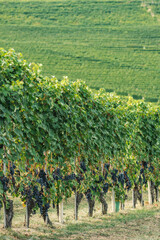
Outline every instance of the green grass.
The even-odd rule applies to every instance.
[[[52,209],[49,210],[49,215],[54,227],[52,228],[46,225],[38,213],[31,218],[30,223],[30,227],[31,228],[27,229],[23,226],[24,220],[25,209],[20,202],[18,198],[14,200],[14,212],[15,214],[13,220],[12,229],[6,230],[2,228],[3,220],[3,213],[1,209],[0,216],[0,239],[3,240],[63,240],[69,239],[84,240],[102,240],[106,239],[113,240],[119,240],[123,239],[130,240],[159,240],[160,236],[160,203],[156,203],[152,206],[148,205],[147,198],[147,192],[144,192],[145,207],[141,207],[138,203],[137,205],[137,209],[132,209],[131,192],[129,192],[129,197],[125,204],[125,210],[120,210],[120,212],[115,214],[111,213],[111,195],[109,192],[106,197],[106,200],[109,205],[109,210],[107,215],[101,215],[101,204],[96,201],[95,209],[93,218],[89,218],[87,215],[88,209],[87,203],[85,199],[83,199],[80,205],[79,214],[79,220],[77,221],[73,220],[74,206],[74,197],[71,197],[64,205],[64,219],[65,223],[63,225],[59,223],[56,215],[56,211]]]
[[[13,48],[17,51],[22,53],[25,59],[43,64],[43,73],[49,76],[54,75],[61,80],[63,76],[67,76],[72,80],[80,79],[85,80],[89,86],[97,89],[104,88],[108,91],[115,91],[119,94],[126,95],[130,94],[137,98],[145,97],[146,100],[157,102],[160,97],[160,46],[159,42],[160,36],[160,6],[159,1],[144,1],[115,0],[111,1],[105,0],[86,0],[82,1],[74,0],[31,0],[15,0],[11,1],[0,0],[0,47],[9,48]],[[154,18],[148,10],[149,6],[155,14]],[[143,6],[142,2],[148,3]]]

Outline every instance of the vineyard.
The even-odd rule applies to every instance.
[[[141,100],[137,101],[130,97],[120,97],[114,94],[108,94],[102,89],[93,92],[83,81],[70,82],[66,77],[61,82],[54,78],[42,77],[40,66],[33,63],[28,64],[23,57],[12,49],[8,51],[0,48],[0,167],[0,203],[4,210],[4,228],[11,228],[14,212],[14,199],[20,198],[26,210],[25,215],[25,226],[29,229],[31,216],[38,211],[47,225],[54,226],[47,211],[52,207],[56,209],[59,220],[63,224],[63,202],[75,195],[75,206],[74,219],[78,220],[78,210],[84,196],[88,203],[88,216],[92,217],[96,199],[102,204],[102,215],[107,214],[108,206],[106,195],[111,192],[112,198],[112,212],[118,212],[120,207],[123,209],[128,195],[132,191],[133,208],[135,208],[138,200],[144,207],[144,190],[148,189],[149,204],[159,200],[160,170],[160,107],[146,103]]]
[[[136,99],[141,99],[144,97],[146,101],[160,102],[160,82],[159,78],[160,72],[160,47],[159,43],[160,33],[160,4],[159,0],[143,0],[139,1],[119,0],[104,0],[100,1],[88,0],[79,1],[71,0],[0,0],[0,47],[7,49],[12,47],[18,52],[22,52],[26,60],[43,64],[43,74],[49,77],[53,75],[60,81],[66,75],[74,81],[81,79],[85,81],[90,88],[98,89],[103,88],[108,92],[116,92],[117,95],[132,96]]]

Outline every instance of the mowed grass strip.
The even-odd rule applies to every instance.
[[[78,239],[97,240],[109,239],[118,240],[122,239],[133,240],[133,239],[140,240],[158,240],[160,236],[160,203],[155,203],[154,205],[150,206],[147,201],[147,192],[144,192],[145,207],[141,207],[139,203],[137,205],[137,209],[132,209],[131,192],[125,205],[125,210],[122,210],[118,213],[111,213],[111,202],[110,204],[111,196],[110,192],[107,194],[106,199],[109,205],[109,209],[108,214],[104,216],[101,213],[101,204],[96,201],[96,204],[93,218],[89,218],[87,214],[88,210],[87,202],[85,197],[80,205],[79,214],[79,220],[75,221],[73,217],[74,215],[74,196],[69,199],[64,205],[64,219],[65,223],[63,225],[59,223],[56,214],[56,210],[51,208],[49,211],[49,216],[53,223],[53,227],[46,226],[39,214],[33,215],[30,220],[30,228],[26,229],[24,226],[24,221],[25,209],[20,202],[19,199],[15,199],[14,202],[15,215],[13,221],[13,225],[12,229],[6,230],[3,229],[3,214],[1,209],[0,218],[0,239],[5,240],[11,240],[15,239],[24,240],[43,240],[47,239],[51,240]]]
[[[104,0],[100,1],[88,0],[84,1],[70,0],[44,0],[40,1],[0,0],[0,47],[9,48],[13,48],[17,51],[22,53],[27,60],[43,64],[43,74],[49,76],[53,75],[60,79],[67,75],[72,80],[81,79],[85,81],[89,86],[97,89],[104,88],[108,91],[115,91],[119,94],[126,95],[130,94],[137,98],[145,97],[145,99],[157,102],[160,96],[160,47],[159,43],[160,35],[160,23],[159,4],[155,0],[151,10],[155,13],[154,18],[148,10],[148,0],[144,6],[141,1],[116,0],[112,1]]]

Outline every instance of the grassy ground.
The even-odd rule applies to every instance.
[[[27,60],[42,63],[44,74],[50,75],[54,75],[59,79],[67,75],[71,80],[81,79],[85,80],[89,86],[97,89],[103,87],[108,91],[115,91],[119,94],[127,95],[130,94],[137,98],[145,97],[147,100],[158,101],[160,89],[160,47],[159,43],[160,33],[160,10],[159,0],[149,1],[150,0],[143,1],[115,0],[111,1],[105,0],[100,1],[90,0],[82,0],[84,1],[73,0],[0,0],[0,47],[9,48],[15,48],[16,51],[22,52],[24,56]]]
[[[106,216],[101,215],[101,206],[97,201],[95,206],[94,217],[90,219],[87,215],[88,209],[86,200],[84,198],[80,206],[79,215],[79,219],[77,222],[73,219],[74,207],[74,197],[70,198],[68,202],[64,204],[64,219],[65,223],[63,225],[58,222],[55,210],[51,209],[49,213],[51,219],[53,223],[53,228],[47,226],[43,223],[42,219],[38,213],[31,218],[30,227],[31,228],[27,229],[23,226],[24,220],[25,208],[22,207],[22,205],[18,199],[15,202],[14,209],[15,207],[15,215],[13,221],[13,228],[9,230],[3,230],[3,223],[2,219],[3,215],[1,209],[0,230],[0,239],[3,240],[49,240],[61,240],[70,239],[83,240],[81,239],[90,240],[104,240],[102,239],[119,240],[123,239],[132,240],[160,240],[160,203],[156,203],[152,206],[149,206],[147,199],[147,194],[144,195],[145,205],[144,209],[138,204],[136,209],[131,209],[131,193],[126,203],[125,210],[120,210],[120,212],[115,214],[111,213],[110,194],[108,194],[106,198],[109,205],[109,210]]]

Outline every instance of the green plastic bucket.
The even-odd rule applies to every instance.
[[[116,212],[119,212],[119,208],[120,202],[118,201],[115,202]]]

